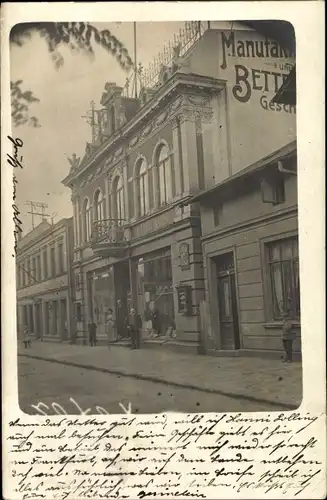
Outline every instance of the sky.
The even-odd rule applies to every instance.
[[[13,130],[13,135],[23,140],[23,169],[17,172],[17,202],[23,224],[23,235],[32,229],[32,218],[27,212],[31,209],[26,205],[27,201],[48,203],[47,213],[54,217],[54,223],[64,217],[72,217],[71,192],[61,182],[68,173],[70,165],[67,159],[74,153],[79,157],[83,156],[86,142],[91,140],[91,128],[82,117],[88,111],[92,100],[98,105],[106,82],[114,82],[123,87],[127,76],[112,56],[95,44],[95,56],[92,61],[84,54],[76,54],[64,46],[60,51],[64,59],[64,66],[57,71],[48,51],[46,42],[36,34],[21,47],[12,47],[10,57],[11,80],[23,80],[22,90],[31,90],[41,101],[31,106],[30,115],[36,115],[41,125],[40,129],[24,126]],[[169,23],[137,23],[137,44],[138,60],[146,68],[163,47],[184,24],[180,22]],[[125,46],[133,58],[133,23],[93,23],[97,28],[110,30]],[[35,226],[42,220],[35,218]]]

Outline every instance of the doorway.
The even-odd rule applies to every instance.
[[[233,252],[230,252],[219,256],[215,259],[217,275],[216,273],[219,316],[220,348],[223,350],[236,350],[240,348],[239,324],[235,277]]]

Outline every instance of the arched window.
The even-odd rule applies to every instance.
[[[168,148],[165,144],[161,144],[157,152],[157,171],[158,191],[159,205],[163,205],[169,203],[172,199],[173,194],[172,193],[173,186],[171,157],[170,156],[170,152]]]
[[[87,242],[89,241],[91,236],[92,222],[91,204],[88,198],[87,197],[84,201],[83,206],[83,225],[84,241]]]
[[[146,160],[143,158],[139,160],[136,170],[137,189],[138,209],[139,216],[141,217],[145,215],[149,212],[149,182],[147,168]]]
[[[95,193],[94,200],[94,220],[104,220],[104,200],[102,192],[99,188]]]
[[[115,218],[121,221],[123,221],[125,217],[124,203],[123,184],[123,180],[121,176],[118,176],[114,181],[113,185],[114,205],[114,214]]]

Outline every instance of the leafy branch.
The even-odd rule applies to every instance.
[[[23,23],[15,25],[12,29],[10,35],[10,44],[20,47],[30,40],[34,33],[38,33],[45,41],[51,58],[57,70],[64,65],[64,59],[60,51],[61,46],[67,46],[74,52],[81,52],[92,58],[94,57],[94,45],[98,45],[102,48],[116,60],[121,68],[125,71],[131,70],[133,62],[126,48],[108,29],[99,30],[90,23],[78,22],[71,22],[67,23]],[[40,101],[29,91],[22,92],[21,88],[22,80],[15,82],[11,82],[12,114],[13,123],[16,127],[25,124],[33,126],[39,126],[37,118],[33,116],[29,118],[28,110],[31,103]]]

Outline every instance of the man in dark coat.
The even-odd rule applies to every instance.
[[[90,346],[96,346],[96,335],[97,325],[90,319],[88,323],[88,327],[89,337]]]
[[[131,339],[131,349],[140,349],[140,330],[142,327],[142,321],[141,316],[137,314],[135,309],[133,307],[130,312],[128,324],[128,328],[130,333]]]

